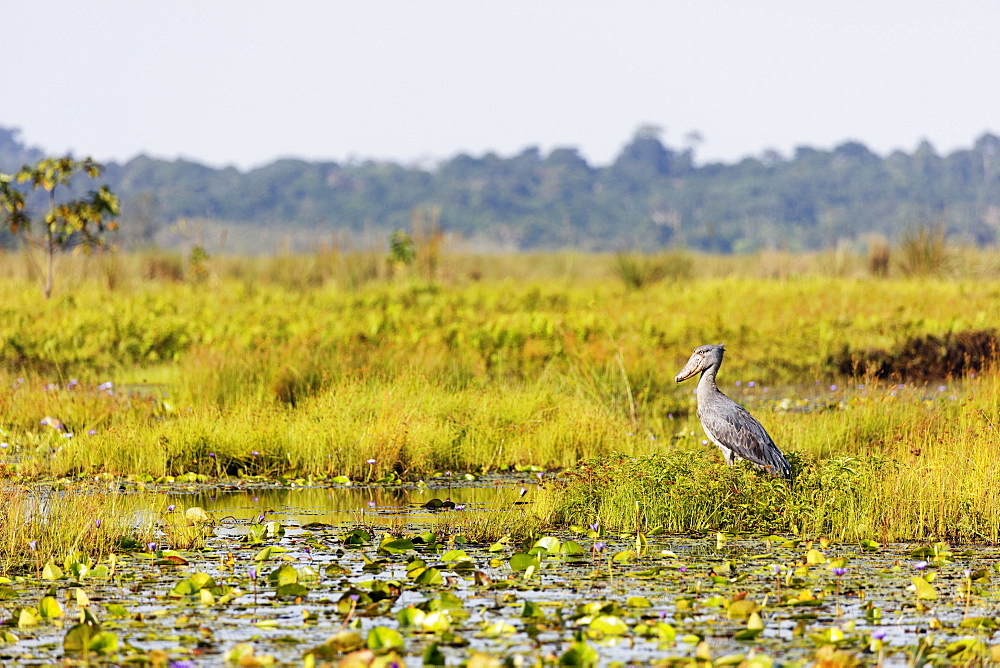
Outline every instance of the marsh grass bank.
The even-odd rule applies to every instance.
[[[995,257],[980,254],[978,271],[955,277],[875,278],[792,270],[765,279],[748,259],[700,258],[689,275],[631,287],[614,278],[611,257],[568,255],[529,258],[455,259],[432,279],[412,271],[350,284],[332,274],[295,282],[294,259],[218,260],[202,278],[152,271],[149,258],[123,257],[114,290],[81,270],[74,287],[42,301],[16,271],[0,272],[0,398],[0,468],[9,477],[86,479],[105,474],[137,481],[182,476],[303,479],[325,482],[414,482],[443,471],[485,473],[530,467],[556,472],[616,453],[661,467],[677,480],[689,475],[714,495],[697,516],[680,503],[673,519],[652,492],[641,497],[650,522],[665,520],[678,531],[711,526],[741,531],[756,510],[738,513],[721,480],[746,491],[758,483],[722,467],[702,441],[690,387],[677,386],[672,378],[696,344],[724,341],[729,351],[719,379],[724,389],[750,408],[803,468],[799,479],[832,489],[837,466],[867,494],[856,502],[831,496],[810,516],[806,498],[767,496],[801,510],[785,526],[807,532],[850,524],[852,531],[914,538],[933,535],[995,541],[1000,380],[985,352],[976,365],[952,367],[951,377],[919,386],[886,370],[884,380],[843,375],[846,368],[864,373],[866,351],[902,351],[907,341],[991,330],[1000,320],[1000,282],[985,277]],[[635,515],[634,500],[604,501],[594,513],[615,524]],[[329,258],[316,257],[302,271],[320,271]],[[650,471],[650,484],[659,491],[664,483]]]

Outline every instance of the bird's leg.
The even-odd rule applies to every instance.
[[[734,466],[736,458],[734,452],[730,449],[723,449],[723,453],[727,464],[730,466]]]

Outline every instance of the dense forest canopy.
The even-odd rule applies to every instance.
[[[346,241],[385,237],[392,229],[409,229],[417,220],[459,237],[476,248],[518,250],[572,247],[589,250],[652,249],[679,247],[726,253],[772,248],[799,250],[826,248],[844,240],[862,242],[876,234],[893,241],[904,231],[932,225],[944,227],[951,241],[980,245],[995,244],[1000,230],[1000,138],[986,133],[969,148],[941,156],[925,141],[911,153],[898,151],[881,158],[859,142],[846,142],[829,151],[800,146],[791,157],[769,152],[731,164],[697,164],[693,150],[666,146],[656,128],[641,127],[608,166],[590,165],[574,148],[557,148],[545,154],[533,147],[511,157],[460,154],[431,169],[377,161],[341,163],[283,159],[246,172],[231,168],[217,169],[186,160],[169,161],[140,156],[122,164],[110,163],[102,179],[122,198],[123,226],[132,245],[172,243],[167,231],[183,220],[215,221],[237,236],[242,229],[303,234],[312,239],[335,236]],[[24,145],[17,130],[0,127],[0,171],[10,173],[45,156],[43,151]]]

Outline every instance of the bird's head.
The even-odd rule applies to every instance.
[[[703,345],[696,348],[685,366],[678,374],[675,379],[676,382],[681,382],[715,365],[721,364],[724,351],[723,343],[716,345]]]

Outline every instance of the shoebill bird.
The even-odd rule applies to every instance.
[[[724,347],[720,345],[702,345],[695,349],[688,362],[674,380],[679,383],[700,373],[701,375],[697,389],[697,414],[709,439],[719,447],[730,466],[740,459],[746,460],[762,471],[788,479],[791,475],[791,466],[764,428],[745,408],[721,392],[716,383],[716,376],[722,363]]]

